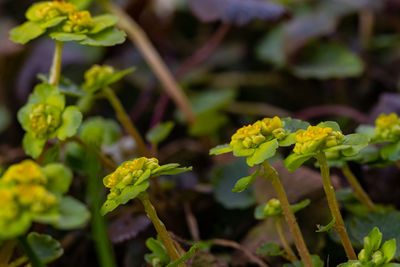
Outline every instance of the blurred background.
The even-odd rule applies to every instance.
[[[262,117],[291,116],[314,123],[324,120],[337,120],[345,133],[351,133],[360,124],[373,123],[380,112],[400,112],[400,16],[400,0],[174,0],[127,0],[114,2],[129,14],[143,29],[189,98],[197,118],[196,123],[188,128],[182,115],[168,98],[153,72],[136,47],[128,38],[124,44],[108,48],[88,47],[72,43],[65,44],[61,73],[77,84],[82,84],[84,71],[94,64],[108,64],[119,70],[135,66],[137,70],[113,87],[136,125],[143,135],[153,126],[164,121],[175,121],[175,126],[169,137],[160,144],[158,153],[161,163],[178,162],[185,166],[193,166],[194,171],[169,179],[160,179],[169,201],[160,202],[157,207],[169,230],[182,239],[203,239],[218,238],[235,241],[254,252],[261,242],[277,239],[272,221],[258,222],[253,218],[253,208],[273,195],[266,181],[256,181],[256,187],[239,194],[230,192],[237,178],[247,176],[248,169],[244,161],[236,160],[229,156],[208,157],[208,149],[218,144],[229,142],[231,135],[240,127]],[[46,74],[50,67],[54,46],[52,39],[43,37],[24,46],[15,44],[8,40],[8,30],[24,21],[24,12],[35,1],[15,0],[0,0],[0,170],[26,157],[21,147],[21,141],[24,133],[16,119],[16,112],[26,101],[35,84],[39,83],[38,74]],[[315,235],[315,225],[329,222],[318,173],[312,170],[313,165],[290,174],[278,163],[282,155],[277,157],[277,166],[292,202],[308,197],[312,200],[312,207],[299,212],[299,220],[312,251],[323,255],[329,250],[332,267],[346,258],[341,249],[328,235]],[[139,207],[130,206],[108,216],[110,237],[120,266],[142,266],[146,238],[154,235],[153,229]],[[377,169],[353,165],[352,168],[374,201],[400,206],[400,186],[397,167]],[[62,242],[66,254],[53,266],[98,266],[89,227],[82,229],[67,233],[48,230]],[[192,265],[203,266],[252,265],[241,251],[228,246],[222,246],[197,255]],[[106,151],[117,161],[135,156],[132,152],[133,145],[128,136],[121,139],[120,144]],[[105,100],[99,100],[85,114],[85,118],[100,115],[107,118],[115,118],[113,110]],[[83,181],[76,178],[70,193],[85,202]],[[85,0],[83,4],[88,5],[95,15],[104,12],[95,1]],[[339,188],[347,186],[338,171],[333,180]],[[274,267],[282,265],[278,259],[269,259]],[[67,100],[73,104],[77,100],[72,97]]]

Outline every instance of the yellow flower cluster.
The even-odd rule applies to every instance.
[[[131,161],[127,161],[123,163],[111,174],[103,178],[103,182],[106,187],[110,188],[110,194],[107,195],[109,199],[114,197],[120,194],[121,189],[128,185],[134,185],[137,180],[147,171],[148,175],[150,176],[151,171],[159,167],[158,160],[155,158],[150,158],[142,157]]]
[[[32,111],[29,115],[29,123],[30,129],[34,136],[40,138],[45,138],[49,134],[56,130],[61,124],[61,110],[54,106],[42,103],[36,103]]]
[[[110,66],[106,65],[100,66],[102,65],[95,65],[90,68],[90,69],[86,71],[84,75],[85,81],[83,87],[88,90],[94,89],[98,89],[99,85],[101,87],[105,80],[107,80],[113,73],[114,75],[114,68]]]
[[[70,13],[67,20],[62,27],[63,31],[70,33],[76,33],[85,32],[85,31],[90,29],[94,26],[94,22],[92,18],[90,13],[87,11],[76,11],[71,13]]]
[[[54,1],[50,2],[47,2],[43,3],[41,7],[35,10],[35,14],[38,19],[41,20],[48,20],[56,17],[61,16],[67,15],[78,10],[73,4],[68,2],[62,1]]]
[[[269,200],[265,206],[263,212],[265,216],[276,216],[281,214],[282,212],[282,208],[279,200],[275,198],[273,198]]]
[[[400,120],[397,114],[393,113],[392,113],[388,115],[386,114],[380,114],[376,120],[375,123],[375,136],[380,139],[387,140],[397,140],[400,136]]]
[[[11,220],[15,218],[24,209],[34,213],[41,213],[53,207],[57,204],[57,197],[46,189],[47,179],[43,171],[36,163],[31,160],[25,160],[18,164],[11,166],[4,174],[0,181],[0,221]]]
[[[231,140],[230,145],[234,150],[241,149],[257,148],[260,144],[273,138],[281,139],[285,137],[287,132],[282,128],[283,126],[282,122],[279,117],[274,117],[272,118],[265,118],[262,120],[257,121],[251,125],[245,126],[237,130],[237,132],[233,135]]]
[[[339,131],[335,131],[329,127],[323,128],[316,126],[310,126],[305,130],[301,129],[296,132],[296,143],[293,151],[297,154],[303,154],[315,152],[318,150],[335,146],[340,144],[343,139],[343,135]]]

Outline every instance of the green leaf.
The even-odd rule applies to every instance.
[[[57,137],[61,140],[65,140],[67,138],[75,135],[81,123],[82,119],[82,115],[78,108],[75,106],[68,106],[64,111],[62,115],[62,124],[58,129],[57,133]]]
[[[146,245],[149,250],[153,252],[156,257],[163,263],[166,264],[170,262],[170,258],[168,253],[165,248],[161,242],[151,237],[146,240]]]
[[[46,141],[46,139],[40,139],[33,137],[31,133],[27,132],[28,133],[25,133],[23,140],[23,147],[25,151],[25,153],[33,158],[37,158],[41,153],[45,145]]]
[[[310,125],[309,123],[301,120],[295,119],[288,117],[280,119],[283,123],[283,129],[292,133],[294,133],[301,129],[307,129]]]
[[[49,191],[54,192],[61,194],[65,194],[68,191],[72,181],[73,175],[71,171],[62,164],[60,163],[52,163],[47,165],[42,169],[45,173],[48,180],[46,187]]]
[[[157,176],[166,175],[175,175],[183,173],[188,171],[192,171],[192,167],[183,167],[179,168],[172,168],[167,170],[163,170],[156,173]]]
[[[146,191],[149,186],[149,181],[147,180],[137,185],[129,185],[124,187],[121,192],[118,196],[112,199],[107,199],[105,203],[103,205],[101,209],[101,214],[104,215],[112,211],[120,205],[122,205],[126,203],[130,200],[135,198],[141,193],[145,191]]]
[[[387,263],[391,261],[395,255],[396,253],[396,241],[394,238],[389,240],[385,242],[384,242],[380,250],[383,254],[385,258],[385,263]]]
[[[112,46],[123,43],[125,39],[126,34],[122,31],[118,30],[113,27],[104,30],[98,33],[88,35],[85,40],[80,41],[81,44],[95,46]]]
[[[118,123],[114,121],[109,119],[105,119],[101,117],[93,117],[88,119],[83,122],[81,127],[79,130],[79,134],[84,142],[92,145],[99,146],[104,145],[109,146],[113,144],[118,141],[121,135],[121,129]]]
[[[28,102],[28,103],[33,104],[40,103],[44,103],[57,107],[62,110],[65,108],[65,96],[61,94],[60,90],[58,88],[47,83],[42,83],[35,86],[34,91],[29,97]]]
[[[249,188],[240,194],[231,191],[236,181],[235,177],[246,176],[249,174],[249,169],[246,163],[244,158],[236,158],[233,162],[226,164],[222,164],[217,166],[213,169],[212,180],[214,191],[215,200],[227,209],[243,209],[247,208],[251,206],[255,203],[255,199],[253,187]]]
[[[346,47],[340,44],[335,43],[323,42],[319,41],[312,44],[303,49],[296,64],[291,67],[291,69],[295,75],[301,78],[306,78],[327,79],[338,78],[357,77],[362,74],[364,67],[363,61]]]
[[[116,82],[120,80],[124,77],[132,73],[136,70],[136,67],[132,67],[121,71],[117,71],[115,72],[109,77],[108,82],[107,84],[111,84]]]
[[[38,22],[38,24],[41,28],[45,29],[59,25],[62,22],[67,19],[67,16],[61,16],[57,17],[47,20],[43,22]]]
[[[155,145],[158,144],[167,138],[170,133],[174,127],[174,123],[171,121],[167,121],[169,122],[160,123],[155,126],[149,130],[149,131],[146,135],[146,139]]]
[[[59,142],[57,142],[57,143],[45,151],[43,158],[43,165],[46,165],[52,163],[58,162],[60,158],[60,152],[61,146]]]
[[[332,219],[327,225],[323,226],[318,226],[318,230],[315,231],[317,232],[326,232],[330,230],[334,225],[336,221],[335,217],[334,219],[333,217]]]
[[[266,62],[274,65],[279,68],[279,67],[283,67],[286,63],[285,53],[284,48],[284,29],[283,24],[279,26],[274,28],[269,32],[267,34],[259,43],[256,48],[256,53],[258,58]]]
[[[334,131],[338,131],[341,132],[341,131],[340,127],[338,123],[333,121],[324,121],[326,122],[322,122],[315,126],[323,128],[325,128],[329,127],[333,129]]]
[[[268,242],[267,243],[263,243],[260,247],[258,247],[256,252],[258,255],[273,256],[279,256],[284,255],[285,251],[280,249],[280,245],[276,243]]]
[[[274,156],[276,152],[276,150],[279,146],[277,139],[273,139],[273,140],[263,143],[259,146],[251,156],[247,157],[246,163],[251,167],[252,167],[257,164],[261,164],[265,160]]]
[[[238,193],[243,191],[249,187],[249,186],[253,184],[254,181],[259,173],[259,168],[258,170],[249,176],[245,177],[244,177],[240,179],[236,182],[233,190],[231,191],[235,192],[239,192]]]
[[[26,233],[29,229],[31,225],[31,217],[29,213],[27,212],[22,212],[19,217],[12,219],[12,223],[3,221],[0,221],[0,240],[5,240],[15,238]]]
[[[210,112],[205,112],[200,114],[196,116],[196,120],[194,124],[190,125],[189,132],[190,136],[199,136],[214,135],[228,122],[228,118],[224,113],[217,111],[208,111]]]
[[[94,34],[99,32],[103,30],[116,24],[118,20],[119,19],[115,16],[110,14],[103,14],[105,15],[101,15],[93,17],[94,27],[90,32],[90,34]]]
[[[311,259],[314,267],[322,267],[324,266],[324,262],[322,261],[318,255],[311,255]],[[287,263],[282,266],[284,267],[304,267],[304,264],[300,261],[298,261],[294,263]]]
[[[283,139],[278,141],[279,146],[285,147],[290,146],[294,144],[295,144],[296,140],[295,138],[296,134],[297,133],[292,133],[288,135]]]
[[[10,40],[16,43],[23,44],[25,44],[31,40],[36,38],[43,34],[46,31],[37,24],[33,22],[28,21],[14,28],[10,31]]]
[[[198,250],[198,246],[199,245],[195,244],[187,252],[180,256],[180,258],[168,264],[167,267],[176,267],[181,264],[193,257],[194,253]]]
[[[380,246],[382,241],[382,234],[377,227],[374,227],[368,235],[369,236],[364,237],[364,249],[369,252],[373,252],[379,249]]]
[[[224,145],[219,145],[211,149],[210,148],[209,155],[218,155],[227,153],[232,152],[232,147],[231,149],[230,144],[222,144]]]
[[[59,210],[60,216],[57,222],[53,224],[54,227],[61,230],[69,230],[81,228],[86,225],[89,221],[90,217],[90,213],[86,206],[82,203],[74,198],[69,196],[64,196],[59,204]]]
[[[292,172],[296,170],[298,168],[305,162],[314,156],[317,153],[300,154],[292,153],[285,159],[283,163],[287,168],[290,172]]]
[[[291,205],[291,210],[292,208],[293,213],[295,213],[307,207],[311,202],[309,199],[306,199],[298,203]]]
[[[48,35],[53,39],[63,42],[74,41],[80,41],[85,39],[86,37],[86,35],[85,34],[75,33],[57,32],[53,32]]]
[[[39,234],[35,232],[32,232],[28,234],[27,239],[28,242],[34,251],[35,253],[43,263],[48,263],[53,261],[60,257],[63,253],[63,249],[58,241],[54,239],[49,235],[43,234]]]
[[[400,142],[396,142],[398,143],[390,143],[381,148],[380,153],[383,159],[392,161],[396,161],[400,160]]]
[[[373,138],[375,135],[375,127],[370,125],[361,125],[356,128],[356,133],[363,134],[367,135],[369,138]]]

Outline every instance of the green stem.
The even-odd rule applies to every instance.
[[[347,163],[346,162],[342,168],[342,171],[347,180],[350,184],[355,192],[356,195],[359,200],[367,206],[368,210],[372,212],[376,209],[374,204],[368,195],[364,190],[353,173],[349,167]]]
[[[342,216],[336,198],[334,189],[331,183],[329,173],[329,169],[324,152],[321,152],[315,156],[318,161],[320,165],[321,174],[323,181],[323,186],[327,199],[330,210],[332,215],[335,220],[334,229],[338,233],[347,256],[349,260],[356,260],[357,258],[346,230]]]
[[[28,258],[32,266],[33,267],[43,267],[47,266],[43,263],[41,261],[38,256],[34,251],[28,242],[25,236],[21,236],[19,237],[18,238],[19,244],[21,248],[24,252],[25,254]]]
[[[63,42],[57,41],[56,40],[55,50],[54,52],[52,65],[50,71],[49,83],[54,86],[57,86],[59,82],[61,73],[61,62],[62,58]]]
[[[114,258],[112,246],[108,237],[107,226],[104,217],[100,213],[100,208],[102,204],[101,193],[102,186],[101,179],[99,179],[99,176],[101,168],[99,160],[93,155],[90,160],[90,172],[88,172],[89,177],[88,184],[87,192],[90,199],[89,204],[91,210],[92,218],[91,222],[92,228],[91,234],[94,241],[95,246],[98,258],[99,265],[103,267],[115,267],[117,266]]]
[[[149,218],[152,222],[157,232],[160,237],[170,256],[172,260],[176,260],[180,258],[180,256],[177,251],[176,247],[175,247],[171,238],[170,237],[164,224],[159,218],[154,207],[150,201],[147,193],[145,192],[144,192],[139,195],[139,199],[140,199],[144,207],[146,213]],[[181,264],[180,266],[186,266],[185,264]]]
[[[302,260],[305,266],[309,267],[313,267],[312,259],[309,252],[298,224],[291,208],[285,191],[280,181],[278,174],[274,168],[265,160],[263,163],[264,172],[263,176],[270,180],[276,192],[278,198],[281,204],[283,212],[294,242]]]
[[[281,218],[276,218],[275,221],[275,225],[279,236],[283,247],[285,250],[287,254],[287,258],[293,263],[298,261],[298,259],[294,252],[290,246],[283,231],[281,223]]]
[[[150,154],[143,139],[126,112],[120,101],[115,94],[109,87],[106,87],[102,89],[104,93],[113,107],[116,113],[116,115],[118,119],[128,133],[132,136],[136,143],[139,151],[142,155],[147,156],[151,155]]]

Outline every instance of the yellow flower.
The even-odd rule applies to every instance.
[[[90,91],[94,91],[104,86],[109,78],[114,74],[114,68],[110,66],[106,65],[100,66],[102,65],[95,65],[90,68],[90,69],[86,71],[84,75],[85,81],[83,85],[83,89]]]
[[[15,199],[15,195],[14,191],[9,189],[10,188],[3,188],[1,189],[0,190],[0,221],[6,221],[14,219],[18,215],[19,211],[19,207]]]
[[[133,185],[146,170],[152,170],[159,167],[158,160],[155,158],[150,158],[142,157],[131,161],[127,161],[123,163],[111,174],[107,176],[103,179],[103,182],[106,187],[111,188],[111,193],[115,193],[118,194],[120,189],[121,188],[127,185]]]
[[[400,120],[396,113],[392,113],[388,115],[386,114],[380,114],[376,120],[375,123],[375,135],[376,137],[381,139],[388,140],[398,139],[400,136]]]
[[[47,191],[46,188],[40,185],[21,184],[16,187],[16,193],[18,197],[18,200],[22,206],[27,207],[33,212],[39,213],[44,211],[53,207],[57,204],[57,199],[55,195]]]
[[[68,2],[62,1],[54,1],[50,2],[47,2],[42,5],[36,10],[35,14],[38,19],[43,20],[47,20],[60,16],[67,15],[78,10],[73,4]]]
[[[25,160],[20,163],[13,165],[5,172],[1,180],[6,183],[11,182],[18,184],[47,184],[47,178],[38,164],[31,160]]]
[[[265,118],[262,120],[257,121],[251,125],[245,126],[237,130],[237,132],[232,136],[230,144],[234,151],[239,151],[243,149],[254,149],[258,147],[265,141],[270,140],[274,138],[281,139],[286,136],[286,132],[282,127],[283,125],[279,117],[272,118]]]
[[[335,131],[329,127],[323,128],[316,126],[310,126],[305,130],[301,129],[296,132],[296,143],[293,151],[298,154],[303,154],[315,152],[320,149],[322,149],[338,145],[342,142],[343,136],[339,131]]]
[[[61,110],[54,106],[42,103],[36,103],[32,111],[29,115],[29,126],[31,131],[35,137],[43,138],[57,129],[61,123]]]
[[[83,32],[90,29],[94,26],[94,22],[89,11],[76,11],[69,14],[68,19],[64,24],[62,28],[64,32],[74,33],[78,33]]]

